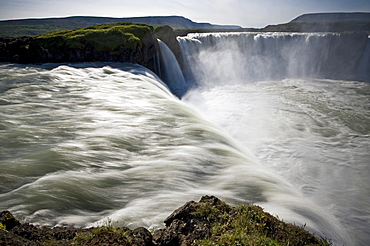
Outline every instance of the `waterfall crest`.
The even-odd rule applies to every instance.
[[[367,34],[362,33],[352,34],[326,33],[206,33],[201,34],[197,33],[178,38],[185,60],[186,68],[185,75],[187,79],[206,85],[217,83],[229,83],[240,80],[245,81],[276,80],[287,78],[323,78],[370,81],[370,65],[369,60],[370,54]]]

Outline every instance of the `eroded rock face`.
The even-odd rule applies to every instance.
[[[128,62],[140,64],[154,71],[155,56],[157,55],[157,41],[153,33],[149,33],[143,39],[144,45],[133,50],[127,47],[121,46],[118,51],[97,51],[94,46],[88,46],[83,49],[68,46],[56,47],[46,47],[37,40],[37,38],[31,37],[7,38],[0,38],[0,62],[27,63],[40,63],[53,62],[57,63],[64,62],[91,62],[95,61],[112,62]]]

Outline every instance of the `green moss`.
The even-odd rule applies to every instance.
[[[121,228],[115,228],[112,226],[100,226],[102,227],[91,228],[86,231],[78,233],[74,239],[73,240],[73,245],[92,245],[90,244],[96,245],[99,241],[100,240],[108,238],[113,239],[117,239],[116,241],[120,240],[119,241],[122,245],[125,244],[129,244],[133,241],[132,240],[127,234],[125,230]]]
[[[0,230],[6,231],[6,226],[1,223],[0,224]]]
[[[87,27],[88,28],[81,28],[69,31],[61,31],[53,32],[40,36],[35,39],[37,45],[39,45],[45,48],[62,48],[81,49],[85,49],[93,47],[95,51],[102,52],[119,52],[121,47],[134,51],[139,47],[145,45],[144,39],[145,35],[154,31],[154,28],[150,25],[134,23],[116,23],[112,24],[105,24]]]
[[[199,217],[204,219],[208,221],[215,221],[219,216],[220,210],[208,203],[205,203],[200,206],[199,206],[195,212],[191,213],[193,215],[196,217]]]
[[[205,204],[203,204],[192,214],[208,219],[212,224],[212,228],[210,234],[206,239],[197,241],[197,245],[209,246],[212,245],[218,246],[225,245],[267,245],[271,246],[284,245],[331,245],[324,240],[315,237],[300,227],[287,223],[285,223],[265,212],[259,206],[246,206],[230,207],[230,210],[224,210],[217,207]]]

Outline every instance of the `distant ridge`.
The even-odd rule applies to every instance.
[[[314,22],[366,22],[370,21],[370,13],[367,13],[356,12],[352,13],[314,13],[304,14],[292,20],[291,22],[307,22],[305,23]]]
[[[289,23],[274,25],[270,25],[265,27],[260,31],[277,32],[365,32],[370,33],[370,13],[354,12],[356,13],[317,13],[305,14],[298,17],[294,19]]]
[[[234,25],[215,25],[208,23],[199,23],[191,21],[191,20],[181,16],[156,16],[140,17],[120,18],[102,17],[80,16],[72,16],[74,17],[53,18],[31,19],[8,20],[0,21],[0,37],[34,36],[41,35],[49,32],[63,30],[68,30],[100,24],[107,24],[119,22],[124,22],[143,23],[156,26],[163,25],[168,25],[176,29],[237,29],[242,27]]]

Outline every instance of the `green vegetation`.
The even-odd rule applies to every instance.
[[[141,47],[144,45],[144,41],[145,35],[154,31],[153,26],[144,24],[130,23],[115,23],[113,24],[104,24],[92,26],[85,28],[81,28],[69,31],[59,31],[53,32],[40,36],[35,39],[35,43],[45,48],[58,48],[65,47],[75,49],[81,49],[83,50],[89,47],[94,47],[95,51],[102,52],[106,51],[113,52],[120,52],[119,48],[122,46],[134,52],[138,46]]]
[[[197,245],[205,246],[248,245],[264,245],[268,246],[291,245],[332,245],[325,240],[316,238],[301,227],[287,223],[281,221],[269,214],[264,212],[260,207],[251,205],[251,206],[242,205],[237,207],[229,207],[224,203],[217,206],[212,206],[208,203],[204,203],[199,207],[192,214],[197,217],[202,217],[211,223],[211,230],[209,235],[206,239],[198,240]]]
[[[0,224],[0,230],[6,231],[6,226],[1,223]]]
[[[125,230],[121,228],[115,228],[111,226],[101,226],[103,227],[92,228],[88,230],[81,232],[77,233],[76,237],[73,240],[72,246],[73,245],[95,245],[99,244],[99,241],[103,241],[107,239],[108,239],[112,242],[116,241],[117,242],[119,240],[120,245],[130,245],[132,241],[132,240],[127,234]]]

